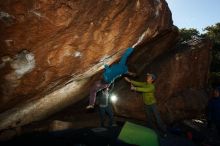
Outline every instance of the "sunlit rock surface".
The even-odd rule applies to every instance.
[[[94,78],[90,78],[102,70],[104,62],[110,64],[119,58],[126,48],[140,46],[154,40],[160,35],[168,30],[172,29],[172,21],[171,14],[166,2],[163,0],[99,0],[78,0],[74,1],[64,0],[20,0],[16,1],[6,0],[0,2],[0,79],[1,83],[0,90],[0,129],[22,125],[44,118],[78,101],[88,95],[89,88],[99,75]],[[153,50],[155,53],[148,59],[151,60],[170,48],[158,48],[158,50]],[[153,48],[147,47],[144,52]],[[144,54],[140,53],[138,58]],[[138,52],[142,50],[140,47]]]

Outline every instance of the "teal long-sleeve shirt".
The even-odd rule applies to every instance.
[[[156,103],[155,94],[155,86],[154,84],[150,84],[146,82],[139,82],[132,80],[131,79],[131,84],[135,86],[135,91],[142,92],[143,96],[143,100],[146,105],[151,105],[155,103]]]

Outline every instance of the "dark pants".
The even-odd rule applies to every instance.
[[[219,136],[220,136],[220,121],[219,121],[215,123],[216,128]]]
[[[156,120],[157,125],[161,130],[166,131],[166,128],[160,117],[160,115],[157,109],[156,104],[151,104],[153,105],[144,105],[145,112],[147,117],[147,126],[153,129],[155,129],[153,125],[154,117]]]
[[[111,127],[112,127],[113,121],[113,113],[111,107],[112,106],[108,106],[106,107],[99,107],[99,111],[100,121],[100,126],[103,127],[104,127],[105,114],[106,115],[107,114],[109,118],[109,121],[108,126]]]

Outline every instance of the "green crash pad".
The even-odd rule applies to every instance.
[[[132,144],[140,146],[159,146],[158,138],[156,133],[153,130],[146,127],[129,122],[126,122],[123,127],[118,137],[118,139],[129,144]]]

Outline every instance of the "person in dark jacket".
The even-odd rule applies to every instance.
[[[104,123],[105,119],[105,115],[107,115],[109,120],[108,122],[108,126],[111,127],[112,127],[113,123],[113,113],[111,103],[111,98],[110,100],[111,96],[112,88],[107,87],[107,88],[104,89],[100,91],[97,98],[97,102],[99,107],[99,113],[100,121],[100,125],[101,127],[105,127]]]
[[[208,127],[212,127],[210,126],[212,125],[216,126],[217,130],[220,136],[220,87],[218,87],[214,89],[213,97],[209,100],[208,105]]]

